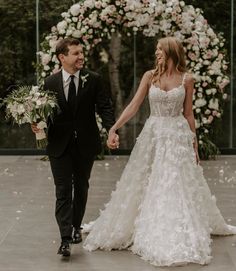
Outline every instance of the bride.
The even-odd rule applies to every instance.
[[[100,249],[108,250],[117,249],[129,249],[154,265],[161,266],[179,265],[190,263],[206,264],[210,262],[211,256],[211,234],[220,235],[236,234],[236,228],[226,224],[220,212],[204,178],[202,168],[199,164],[199,159],[194,117],[192,109],[192,101],[194,80],[191,74],[186,72],[185,55],[181,42],[172,37],[167,37],[159,40],[156,50],[156,66],[155,70],[148,71],[144,74],[136,94],[109,132],[108,145],[112,149],[118,147],[118,136],[115,132],[130,119],[134,116],[147,94],[148,95],[151,113],[145,124],[143,129],[138,138],[122,175],[110,200],[95,222],[90,224],[89,233],[84,243],[84,248],[89,251]]]

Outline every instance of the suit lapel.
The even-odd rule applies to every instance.
[[[87,89],[88,84],[89,76],[85,79],[88,81],[83,81],[84,76],[87,74],[89,74],[83,69],[81,69],[79,76],[79,84],[78,88],[77,97],[76,110],[78,107],[80,102],[83,95]]]

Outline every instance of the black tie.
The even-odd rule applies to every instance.
[[[71,75],[70,77],[71,79],[69,84],[68,99],[68,104],[71,112],[74,114],[76,105],[76,87],[74,81],[74,75]]]

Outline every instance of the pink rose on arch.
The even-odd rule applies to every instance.
[[[129,7],[125,6],[124,9],[125,12],[128,12],[129,11]]]
[[[214,118],[211,114],[208,118],[208,123],[210,124],[213,120]]]
[[[189,52],[188,55],[189,58],[194,61],[197,59],[196,54],[195,54],[191,52]]]
[[[99,39],[94,39],[93,42],[95,45],[99,43]]]
[[[54,74],[59,72],[61,70],[58,68],[54,68],[52,72]]]
[[[213,116],[216,116],[218,113],[215,109],[212,113]]]
[[[103,15],[102,17],[101,15],[101,20],[106,21],[108,18],[108,16]]]
[[[226,79],[223,79],[222,83],[219,84],[219,87],[222,91],[224,89],[226,85],[228,85],[230,81]]]
[[[205,56],[206,59],[209,59],[213,56],[212,51],[208,50],[206,55]]]
[[[107,23],[112,24],[113,20],[113,19],[110,18],[106,20]]]
[[[192,37],[190,38],[189,39],[189,43],[192,45],[198,45],[198,41],[197,37]]]
[[[84,35],[82,38],[83,42],[84,41],[88,40],[88,35]]]
[[[218,53],[218,57],[221,61],[224,57],[222,53],[221,52],[219,55]]]
[[[100,1],[96,1],[94,4],[97,9],[100,9],[102,7],[102,3]]]

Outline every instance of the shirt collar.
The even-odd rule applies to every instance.
[[[65,82],[69,81],[68,80],[71,75],[71,74],[66,71],[62,68],[62,74],[64,83]],[[77,71],[77,72],[73,74],[75,77],[79,79],[80,70]]]

